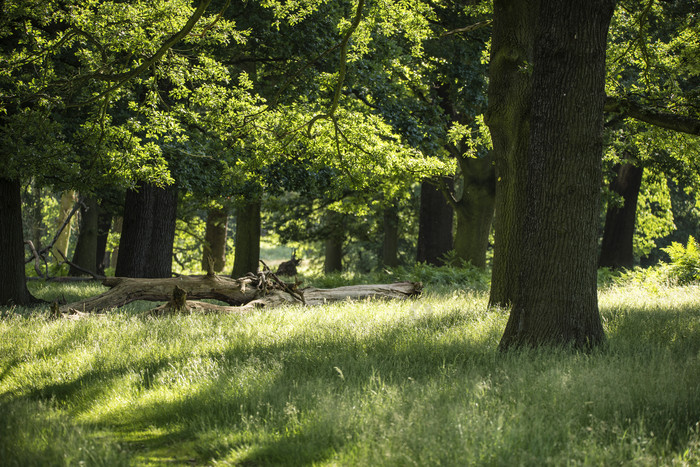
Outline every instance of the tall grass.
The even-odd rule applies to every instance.
[[[608,337],[607,345],[589,355],[549,349],[501,354],[495,349],[507,319],[506,311],[486,308],[486,292],[462,286],[454,291],[444,286],[430,287],[422,298],[405,302],[366,301],[311,308],[292,307],[234,315],[196,315],[141,319],[128,309],[80,321],[48,320],[46,310],[8,310],[0,323],[0,465],[146,465],[150,464],[259,465],[598,465],[621,464],[647,465],[700,463],[700,295],[695,287],[653,289],[612,286],[601,292],[600,303]],[[37,292],[45,296],[81,293],[46,287]]]

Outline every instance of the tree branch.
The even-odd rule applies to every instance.
[[[617,113],[655,126],[693,135],[700,136],[700,119],[688,116],[675,114],[671,112],[658,110],[623,98],[612,96],[607,96],[604,109],[608,113]]]

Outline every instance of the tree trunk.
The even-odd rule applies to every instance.
[[[259,200],[249,200],[239,207],[237,212],[236,223],[234,263],[232,277],[242,277],[249,273],[254,273],[258,271],[260,251],[261,221],[261,204]]]
[[[176,278],[160,279],[107,278],[103,284],[112,288],[103,294],[74,303],[61,306],[58,311],[64,314],[94,312],[100,312],[125,305],[137,300],[166,301],[172,299],[175,288],[179,289],[179,294],[187,299],[216,299],[241,308],[232,309],[198,303],[198,307],[216,311],[241,311],[247,308],[266,306],[271,307],[291,303],[302,303],[306,305],[320,305],[329,302],[364,299],[370,297],[396,299],[402,299],[419,295],[422,289],[421,283],[405,282],[390,284],[363,285],[340,287],[332,289],[307,288],[302,290],[295,290],[293,285],[282,283],[262,273],[237,279],[221,276],[185,276]]]
[[[588,348],[604,341],[604,335],[597,302],[597,233],[601,171],[606,39],[614,4],[613,0],[597,0],[581,3],[560,0],[543,2],[534,9],[531,2],[521,1],[537,12],[538,23],[533,48],[529,145],[525,170],[514,174],[519,179],[517,196],[523,196],[525,210],[515,214],[522,236],[517,264],[509,264],[509,276],[516,281],[510,316],[499,347],[504,350],[514,346],[570,345],[576,348]],[[499,8],[494,17],[495,23],[504,10]],[[501,223],[500,228],[508,229],[509,225]]]
[[[119,236],[121,240],[121,235],[123,223],[123,216],[119,216],[113,221],[112,231]],[[119,244],[117,244],[112,252],[111,251],[110,264],[116,269],[118,264],[119,256]]]
[[[34,301],[26,286],[22,224],[21,199],[21,188],[18,180],[0,177],[0,305],[4,306],[11,305],[28,305]]]
[[[533,54],[534,28],[537,12],[535,7],[537,2],[520,0],[516,1],[495,0],[490,64],[489,69],[488,106],[485,118],[490,130],[493,147],[496,183],[494,228],[495,236],[490,299],[490,306],[507,306],[515,299],[517,288],[513,273],[518,270],[520,255],[522,251],[523,219],[519,214],[525,211],[524,179],[529,141],[529,129],[531,85],[527,67],[532,65]]]
[[[208,262],[210,256],[213,261],[213,271],[220,272],[224,269],[226,258],[226,247],[228,212],[223,208],[210,208],[207,212],[206,226],[205,231],[205,241],[203,247],[202,270],[207,271],[209,266]]]
[[[399,265],[398,258],[399,224],[399,214],[397,206],[389,206],[385,208],[383,215],[383,231],[382,254],[382,265],[386,267],[395,267]]]
[[[94,198],[90,197],[83,199],[83,205],[80,210],[81,214],[81,220],[78,237],[72,261],[72,263],[83,269],[93,272],[97,272],[97,254],[98,218],[98,201]],[[71,265],[68,275],[75,276],[85,275],[85,273]]]
[[[324,242],[324,273],[328,274],[336,272],[340,272],[344,269],[342,263],[343,257],[343,248],[345,237],[343,215],[333,211],[329,211],[325,217],[326,238]]]
[[[98,264],[97,265],[97,274],[104,276],[105,268],[109,267],[110,263],[110,256],[106,249],[109,235],[112,223],[112,216],[110,212],[103,207],[101,202],[98,207],[97,235],[96,256]]]
[[[115,275],[125,277],[138,277],[147,278],[168,277],[172,276],[172,253],[174,240],[177,203],[177,191],[174,186],[159,188],[151,184],[141,183],[137,190],[127,190],[121,235],[119,247],[120,252]]]
[[[608,206],[599,260],[599,267],[609,267],[614,269],[623,268],[632,268],[634,264],[634,258],[633,245],[638,197],[642,181],[643,169],[628,163],[615,165],[616,177],[610,182],[610,189],[621,196],[624,202],[622,206]]]
[[[443,194],[437,186],[435,182],[423,181],[421,187],[419,218],[419,228],[416,261],[439,266],[442,262],[441,258],[453,248],[453,222],[454,212],[452,207],[445,199]],[[446,177],[442,180],[450,187],[453,182],[451,178]]]
[[[488,241],[494,213],[495,191],[493,157],[490,153],[487,157],[477,159],[460,157],[459,160],[463,175],[464,187],[461,198],[455,205],[457,217],[457,227],[454,242],[454,246],[457,257],[477,267],[482,268],[486,267],[486,253],[488,246]]]
[[[70,213],[76,200],[76,192],[73,190],[67,190],[62,193],[59,205],[59,214],[56,220],[55,225],[56,232],[63,224]],[[67,254],[71,232],[71,222],[69,222],[59,235],[52,249],[53,256],[57,261],[62,262],[64,257],[67,257]]]

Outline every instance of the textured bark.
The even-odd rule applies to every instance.
[[[258,267],[260,251],[261,219],[260,213],[261,205],[259,200],[248,201],[238,208],[236,220],[234,263],[232,277],[240,277],[244,276],[248,273],[254,273],[258,271]]]
[[[634,258],[633,245],[638,197],[642,181],[643,169],[627,163],[615,167],[616,177],[610,182],[610,189],[621,196],[623,200],[623,206],[608,206],[599,260],[599,267],[622,268],[632,268],[634,264]]]
[[[17,180],[0,177],[0,305],[27,305],[34,301],[26,286],[22,222],[20,182]]]
[[[202,270],[208,271],[209,256],[213,261],[213,271],[218,272],[223,271],[226,259],[226,246],[227,230],[228,212],[223,208],[210,208],[207,213],[205,232],[205,239],[203,247]]]
[[[175,231],[175,227],[177,203],[177,192],[175,187],[159,188],[153,185],[142,183],[137,190],[127,190],[121,235],[119,247],[119,257],[115,274],[124,277],[138,277],[147,278],[168,277],[172,276],[172,254]]]
[[[515,175],[523,178],[525,207],[518,267],[509,271],[518,279],[510,316],[500,344],[501,350],[515,346],[568,345],[578,348],[587,348],[604,341],[604,335],[597,302],[597,232],[601,170],[606,36],[615,1],[597,0],[580,3],[557,0],[539,5],[532,66],[530,133],[527,164],[523,173]]]
[[[538,1],[517,1],[495,0],[490,64],[489,69],[488,107],[485,119],[490,130],[493,147],[496,183],[494,228],[495,236],[490,305],[507,306],[517,295],[517,286],[514,274],[519,268],[524,218],[519,214],[525,211],[524,178],[528,155],[531,82],[529,68],[533,59],[533,47]]]
[[[491,153],[489,156],[477,159],[471,158],[459,158],[463,178],[464,186],[461,198],[454,204],[457,220],[456,234],[454,240],[454,247],[457,257],[477,267],[482,268],[486,266],[486,254],[489,236],[494,214],[495,192],[495,185],[493,159]]]
[[[448,203],[438,185],[438,181],[422,181],[421,186],[419,217],[419,227],[416,260],[429,264],[438,265],[442,263],[441,258],[453,248],[453,222],[454,212],[452,206]],[[451,178],[445,178],[441,181],[450,188],[453,182]]]
[[[94,198],[83,198],[83,205],[80,210],[81,218],[78,237],[73,257],[71,261],[73,264],[85,270],[93,272],[97,272],[97,249],[98,227],[98,201]],[[69,275],[74,276],[84,275],[85,273],[73,266],[70,266]]]
[[[382,254],[382,265],[386,267],[394,267],[398,266],[399,219],[398,208],[394,206],[390,206],[385,209],[383,215],[383,231]]]
[[[76,192],[72,190],[69,190],[62,193],[59,205],[59,213],[55,223],[55,229],[58,230],[64,223],[71,211],[76,200]],[[58,236],[52,250],[54,257],[60,263],[67,254],[71,232],[71,223],[68,223]]]
[[[369,297],[399,299],[419,295],[422,289],[421,283],[407,282],[388,284],[348,286],[331,289],[308,288],[301,290],[295,290],[293,285],[285,284],[271,279],[269,275],[260,274],[234,279],[223,276],[193,276],[163,279],[107,278],[102,284],[112,288],[103,294],[78,302],[61,306],[58,311],[65,314],[93,312],[101,312],[122,306],[137,300],[158,301],[170,301],[176,287],[186,295],[186,299],[216,299],[237,307],[233,310],[206,304],[196,304],[196,307],[219,311],[240,311],[244,305],[248,308],[264,306],[271,307],[291,303],[303,303],[307,305],[321,305],[329,302],[364,299]]]

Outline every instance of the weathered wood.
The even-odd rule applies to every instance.
[[[345,286],[332,289],[308,288],[296,291],[294,284],[284,284],[271,273],[260,273],[237,279],[217,275],[193,276],[159,279],[125,278],[107,278],[103,282],[110,290],[100,295],[82,301],[61,306],[59,312],[65,315],[90,312],[100,312],[125,305],[136,300],[161,301],[169,302],[149,313],[156,314],[179,312],[239,312],[258,307],[273,307],[291,303],[315,305],[346,300],[358,300],[369,298],[403,299],[421,294],[422,284],[411,282],[388,284]],[[228,308],[192,300],[214,299],[229,303]],[[173,290],[178,290],[179,301],[173,299]],[[186,293],[187,302],[180,297]]]

